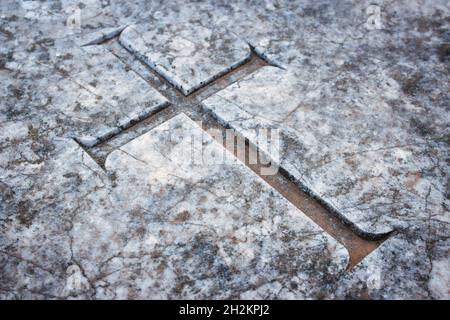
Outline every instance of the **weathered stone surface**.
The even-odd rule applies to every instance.
[[[349,273],[342,277],[336,286],[337,290],[332,297],[339,299],[360,298],[365,299],[369,298],[378,299],[450,299],[450,278],[448,272],[450,266],[448,249],[450,244],[448,237],[448,225],[431,218],[426,224],[421,223],[404,233],[398,234],[389,239],[367,257]]]
[[[0,0],[0,207],[0,297],[9,299],[32,298],[136,298],[141,296],[132,279],[156,273],[154,261],[170,261],[174,267],[181,264],[175,257],[150,256],[153,240],[146,243],[139,226],[148,216],[133,216],[125,202],[136,205],[136,199],[157,199],[152,190],[138,189],[134,200],[132,188],[122,184],[135,178],[143,188],[142,175],[132,170],[118,170],[114,188],[114,175],[108,176],[70,137],[101,136],[135,114],[153,107],[142,108],[141,102],[161,101],[154,95],[142,96],[154,90],[134,78],[133,73],[106,50],[109,43],[80,47],[108,39],[124,26],[148,24],[148,28],[163,23],[223,30],[234,35],[231,46],[249,42],[260,55],[286,70],[276,70],[254,88],[250,79],[242,98],[230,96],[231,101],[255,101],[238,106],[242,115],[250,111],[258,115],[252,120],[236,120],[233,125],[248,125],[245,132],[254,125],[265,126],[281,120],[292,110],[283,129],[285,142],[294,157],[284,159],[297,166],[290,169],[293,174],[304,172],[303,180],[321,192],[326,200],[334,199],[344,215],[367,232],[379,233],[396,228],[396,233],[356,267],[340,276],[337,259],[325,280],[313,270],[317,260],[308,261],[307,279],[298,279],[306,286],[316,284],[315,289],[303,291],[299,284],[285,281],[286,266],[294,265],[306,256],[289,249],[293,242],[272,249],[284,252],[287,259],[271,259],[268,264],[283,275],[280,281],[263,284],[256,291],[242,292],[246,287],[232,276],[221,282],[233,285],[233,290],[222,289],[223,295],[250,297],[402,298],[443,299],[449,296],[448,138],[450,9],[448,0],[408,1],[377,1],[381,20],[371,26],[367,24],[375,10],[372,1],[297,1],[233,2],[140,1],[126,2],[71,0],[45,2]],[[183,279],[170,278],[172,268],[166,265],[160,276],[168,287],[164,295],[191,297],[218,293],[214,284],[195,282],[200,291],[193,292],[189,282],[183,287]],[[251,205],[246,212],[255,212],[259,205],[286,203],[275,194],[268,196],[267,189],[262,193],[250,190],[250,196],[265,202]],[[193,279],[204,271],[211,278],[229,275],[221,263],[224,255],[216,254],[211,273],[200,268],[188,276]],[[202,208],[219,207],[226,212],[230,205],[224,198],[209,195]],[[213,239],[213,232],[202,226],[189,225],[191,232],[207,236],[196,240],[201,244]],[[187,196],[183,206],[190,209],[202,199],[198,191]],[[241,171],[228,164],[229,182],[238,184]],[[158,205],[166,209],[172,200],[163,190]],[[203,251],[207,255],[220,247],[221,242],[211,242]],[[168,231],[168,225],[153,221],[149,229]],[[231,106],[225,103],[215,108],[217,115]],[[103,78],[112,79],[125,89],[114,87],[110,81],[100,82]],[[268,109],[268,119],[254,105]],[[161,253],[176,252],[172,243]],[[143,283],[143,288],[149,292],[155,283]],[[217,45],[232,36],[218,36]],[[178,233],[174,239],[188,238],[189,234]],[[187,191],[179,186],[174,198]],[[288,203],[278,210],[292,212]],[[120,161],[133,162],[121,153]],[[98,88],[88,86],[94,80],[100,84]],[[239,205],[247,199],[239,194]],[[227,191],[225,182],[216,183]],[[190,219],[202,219],[192,214]]]
[[[82,35],[79,39],[77,44],[84,46],[96,45],[104,43],[104,42],[113,38],[119,35],[125,29],[126,25],[125,26],[119,27],[106,28],[86,35]]]
[[[398,227],[410,226],[409,218],[425,218],[431,211],[445,221],[449,220],[448,201],[446,197],[448,145],[446,136],[450,119],[444,110],[435,106],[428,111],[427,120],[434,133],[424,137],[416,128],[414,117],[417,111],[406,99],[403,106],[395,106],[388,103],[393,99],[399,99],[403,97],[398,84],[394,79],[381,75],[375,79],[367,79],[364,88],[347,88],[342,94],[336,85],[311,88],[297,77],[294,71],[286,71],[271,67],[264,67],[213,96],[204,102],[205,109],[210,110],[224,122],[236,128],[240,133],[256,143],[252,129],[265,126],[281,130],[283,148],[280,165],[318,196],[324,199],[361,229],[369,233],[383,233]]]
[[[75,108],[67,110],[74,116],[85,120],[95,119],[95,126],[91,123],[78,139],[86,145],[92,145],[126,128],[136,121],[143,119],[165,107],[168,101],[134,72],[126,69],[124,65],[117,60],[100,64],[74,75],[70,76],[69,80],[79,86],[72,90],[78,94],[75,98]],[[64,109],[65,102],[73,106],[73,101],[67,100],[67,95],[63,95],[60,106]],[[67,89],[72,84],[64,83],[62,88]]]
[[[0,254],[3,273],[1,297],[6,298],[67,298],[203,298],[210,297],[272,298],[318,297],[328,294],[332,288],[329,284],[343,272],[348,261],[348,254],[345,249],[232,156],[206,134],[193,122],[181,114],[115,151],[108,157],[106,165],[110,179],[84,151],[71,141],[61,141],[55,150],[53,159],[32,170],[40,172],[41,182],[39,190],[34,185],[18,207],[19,214],[16,218],[14,211],[4,212]],[[204,153],[206,163],[194,164],[179,156],[202,152],[194,147],[207,143]],[[27,271],[30,267],[38,271],[32,274]],[[134,191],[129,193],[130,183],[134,185]],[[30,203],[39,204],[31,208]]]
[[[15,149],[6,149],[1,155],[0,187],[2,203],[0,221],[2,231],[0,235],[0,295],[2,299],[47,299],[75,297],[82,298],[92,297],[94,282],[88,282],[82,265],[78,263],[77,244],[86,233],[77,230],[91,230],[92,242],[98,245],[104,244],[112,231],[108,232],[108,225],[95,225],[96,219],[107,207],[108,202],[106,184],[108,180],[106,176],[94,161],[72,140],[61,139],[51,142],[44,139],[44,134],[35,128],[36,140],[32,143],[21,142],[16,144]],[[45,151],[37,151],[46,147]]]
[[[346,90],[342,93],[336,86],[340,79],[330,87],[326,85],[310,88],[311,83],[302,82],[293,69],[289,71],[266,66],[206,100],[203,105],[224,122],[234,128],[244,136],[255,142],[254,129],[262,127],[276,128],[281,131],[282,146],[280,165],[316,195],[325,200],[347,219],[367,233],[382,233],[397,229],[402,231],[374,253],[375,258],[365,261],[365,269],[376,267],[381,271],[380,287],[374,288],[374,297],[398,297],[399,292],[410,292],[414,296],[444,297],[449,295],[441,290],[448,286],[449,273],[441,271],[449,268],[448,235],[450,216],[447,192],[448,176],[448,127],[449,119],[445,110],[435,105],[421,111],[426,113],[429,131],[425,137],[418,129],[414,117],[418,110],[401,91],[397,82],[385,74],[379,75],[373,79],[365,79],[364,88],[345,86]],[[384,290],[395,286],[396,281],[402,284],[398,291]],[[392,99],[402,99],[404,106],[392,104]],[[433,289],[436,283],[446,283],[438,289]],[[402,264],[408,271],[396,269]],[[412,264],[418,267],[410,268],[405,267]]]
[[[143,295],[164,297],[203,298],[209,297],[222,298],[232,297],[243,298],[297,298],[325,294],[327,280],[344,271],[348,258],[347,251],[301,212],[288,202],[205,133],[192,120],[181,114],[111,153],[106,162],[106,169],[114,174],[116,186],[112,198],[119,208],[131,218],[128,224],[130,234],[137,233],[143,241],[137,239],[129,240],[127,248],[133,251],[128,258],[124,253],[120,262],[122,269],[112,277],[122,279],[134,270],[143,269],[142,277],[148,280]],[[268,287],[278,287],[281,291],[275,297]],[[134,190],[133,194],[127,191],[132,183]],[[114,268],[114,264],[107,264],[105,268]]]
[[[248,60],[250,56],[250,46],[231,33],[222,28],[208,29],[199,22],[183,23],[170,21],[165,23],[152,24],[144,23],[127,27],[120,35],[121,44],[136,55],[169,81],[186,95],[217,78],[223,74]]]

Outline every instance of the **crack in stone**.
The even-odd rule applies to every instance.
[[[270,65],[283,68],[270,62],[250,44],[251,55],[248,61],[195,90],[186,96],[169,81],[119,44],[116,37],[104,44],[113,55],[166,98],[169,100],[169,106],[146,117],[92,147],[81,146],[105,171],[105,160],[110,153],[120,147],[133,139],[182,112],[186,113],[192,120],[202,123],[202,129],[208,133],[208,129],[217,129],[224,134],[229,127],[226,123],[222,123],[210,113],[202,108],[201,102],[207,98],[234,83],[264,66]],[[243,151],[246,156],[243,163],[276,190],[291,203],[303,212],[311,219],[346,248],[350,256],[347,272],[355,266],[374,250],[380,246],[392,233],[376,236],[362,233],[352,222],[348,221],[316,197],[303,190],[292,178],[289,173],[282,169],[273,176],[265,176],[260,174],[260,169],[264,166],[260,162],[251,165],[248,160],[259,150],[246,139],[245,150],[227,150],[236,156]],[[217,141],[226,148],[224,141],[212,136]],[[266,161],[262,163],[270,163]]]

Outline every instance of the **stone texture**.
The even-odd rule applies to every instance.
[[[40,113],[47,109],[47,114],[43,113],[47,122],[55,116],[60,123],[55,125],[68,137],[74,137],[87,146],[91,146],[126,128],[135,122],[167,106],[168,101],[133,71],[129,69],[103,47],[97,46],[81,47],[76,45],[71,39],[65,39],[48,42],[49,49],[45,48],[46,61],[41,63],[39,60],[43,53],[34,51],[30,55],[25,51],[16,50],[12,59],[26,59],[25,61],[5,63],[5,71],[15,76],[5,78],[3,82],[5,91],[1,95],[5,110],[3,114],[8,117],[9,110],[21,116],[27,117],[36,112]],[[19,110],[30,109],[28,113]],[[41,115],[36,120],[42,119]]]
[[[132,52],[179,89],[186,95],[201,87],[248,60],[250,56],[250,50],[249,45],[223,28],[215,28],[211,29],[204,26],[199,22],[181,23],[174,21],[169,21],[165,23],[152,24],[148,22],[128,27],[120,34],[120,43],[126,48]]]
[[[281,129],[282,142],[281,155],[277,162],[311,192],[321,198],[365,233],[378,234],[396,229],[401,230],[363,262],[354,273],[347,275],[339,286],[338,297],[409,298],[425,297],[442,298],[449,296],[449,276],[448,271],[450,266],[449,243],[448,161],[448,113],[437,105],[423,106],[421,111],[408,100],[395,80],[384,74],[364,80],[364,86],[349,87],[344,81],[345,91],[338,90],[339,77],[331,87],[324,85],[314,88],[314,84],[302,82],[293,68],[288,71],[266,66],[204,101],[204,107],[226,124],[234,128],[241,134],[256,143],[255,129],[264,127]],[[426,127],[431,130],[426,133],[418,128],[415,119],[417,112],[426,112]],[[394,99],[403,101],[403,105],[391,103]]]
[[[112,196],[121,213],[129,215],[128,232],[137,234],[142,241],[135,239],[129,241],[126,249],[131,249],[129,258],[125,252],[120,262],[121,270],[112,277],[122,279],[137,269],[143,269],[142,280],[147,279],[143,294],[148,296],[194,298],[267,298],[273,294],[266,291],[268,287],[285,288],[278,294],[278,298],[317,296],[326,292],[326,279],[335,277],[344,271],[348,260],[348,252],[308,218],[226,151],[183,113],[109,154],[105,168],[114,175],[116,186]],[[126,192],[131,184],[135,187],[133,193]],[[112,263],[105,268],[118,268]]]
[[[413,117],[418,110],[405,99],[405,106],[394,106],[388,103],[392,100],[404,98],[396,81],[382,74],[375,79],[366,79],[365,87],[347,87],[342,94],[336,85],[311,88],[311,83],[306,84],[296,75],[295,70],[287,71],[272,67],[264,67],[204,101],[205,108],[211,111],[224,122],[255,143],[254,129],[265,126],[281,130],[283,150],[279,164],[316,195],[322,198],[366,233],[385,233],[396,227],[405,227],[410,224],[409,217],[426,219],[429,210],[448,223],[449,203],[446,197],[448,146],[446,136],[450,119],[444,110],[435,106],[427,111],[428,126],[438,132],[425,136],[418,131]]]
[[[110,154],[106,162],[109,178],[83,150],[72,141],[59,141],[51,160],[29,170],[40,173],[40,185],[33,185],[17,208],[19,215],[15,217],[15,210],[4,212],[0,253],[2,269],[1,298],[224,298],[299,298],[324,296],[332,290],[331,282],[343,272],[348,261],[348,254],[345,249],[232,156],[202,131],[192,120],[181,114]],[[180,160],[180,155],[199,154],[196,145],[208,144],[203,151],[205,162],[188,162]],[[135,186],[133,193],[129,193],[130,182]]]
[[[214,296],[287,298],[294,297],[335,298],[398,298],[443,299],[449,297],[448,131],[449,81],[449,2],[445,0],[409,1],[377,1],[382,16],[380,28],[368,29],[369,8],[373,1],[270,1],[260,2],[206,1],[191,3],[179,0],[167,2],[141,1],[126,2],[71,0],[41,2],[4,0],[0,2],[0,176],[0,295],[2,299],[119,298],[159,297],[152,291],[157,282],[143,282],[139,288],[133,280],[156,274],[165,281],[161,296],[193,297]],[[159,166],[167,168],[161,177],[147,171],[145,165],[116,150],[110,157],[118,168],[124,163],[133,163],[136,167],[117,170],[117,175],[108,175],[69,137],[104,137],[104,133],[153,108],[142,104],[162,101],[150,86],[144,84],[100,44],[127,26],[159,26],[163,22],[186,28],[190,34],[203,26],[218,36],[214,43],[223,49],[211,51],[218,56],[231,47],[249,42],[258,53],[285,70],[273,69],[266,79],[255,80],[264,69],[242,82],[249,89],[240,98],[231,94],[239,89],[228,90],[228,100],[240,103],[232,108],[228,102],[213,107],[226,123],[229,115],[220,113],[230,108],[247,117],[249,112],[256,114],[254,118],[229,122],[245,134],[254,124],[263,127],[287,119],[283,131],[284,146],[289,148],[283,163],[294,174],[303,173],[302,181],[317,190],[345,216],[366,232],[379,233],[396,228],[396,233],[352,270],[342,273],[342,247],[331,248],[328,255],[316,260],[309,241],[332,244],[326,235],[308,235],[308,239],[270,234],[275,242],[266,239],[267,249],[275,252],[266,269],[249,269],[235,276],[226,267],[226,255],[219,253],[220,241],[214,242],[215,232],[203,226],[189,225],[190,233],[177,232],[181,224],[162,223],[130,210],[140,198],[148,205],[147,195],[157,201],[155,190],[146,190],[142,177],[149,176],[160,185],[183,180],[165,174],[178,167],[165,162]],[[254,212],[270,203],[275,213],[296,212],[295,221],[290,218],[289,230],[310,225],[297,223],[300,213],[242,167],[229,164],[216,176],[228,175],[226,181],[208,180],[236,197],[243,212]],[[176,218],[180,208],[191,209],[200,202],[201,208],[219,207],[218,216],[228,212],[230,201],[207,193],[207,201],[202,203],[201,191],[172,187],[176,198],[187,193],[187,200],[170,209],[172,200],[163,189],[158,204]],[[185,248],[170,244],[170,239],[186,240],[194,234],[205,236],[196,238],[195,257],[184,271],[187,277],[172,277],[181,263],[171,252],[183,254]],[[167,245],[153,255],[153,238],[144,238],[151,229],[168,232]],[[240,175],[261,186],[261,190],[226,189],[240,182]],[[277,274],[280,278],[270,282],[257,282],[253,289],[248,285],[257,270],[267,279]],[[241,57],[220,64],[228,68],[246,55],[239,50],[222,58]],[[209,222],[223,233],[226,217]],[[201,265],[193,271],[200,257],[208,257],[209,271]],[[246,204],[245,191],[262,202]],[[135,194],[125,184],[132,180],[140,187]],[[198,212],[178,216],[203,221]],[[290,270],[295,270],[303,277],[289,282]],[[291,248],[297,242],[308,251],[299,253]],[[260,257],[269,257],[269,252],[254,246]],[[249,217],[238,216],[234,226],[247,219],[256,225]],[[220,289],[208,280],[221,278]],[[265,118],[258,108],[267,108],[269,117]],[[150,221],[150,227],[144,232],[142,221]],[[262,220],[270,222],[267,212],[263,211]],[[91,81],[98,81],[98,88],[88,86]],[[240,258],[237,247],[231,257]],[[157,265],[162,260],[174,265]],[[193,59],[190,67],[200,68]],[[306,261],[306,270],[297,268]],[[285,259],[274,259],[282,252]],[[229,45],[221,39],[233,39]],[[153,148],[149,154],[159,157]]]
[[[403,233],[398,234],[388,240],[366,258],[349,273],[342,277],[336,286],[337,290],[331,297],[338,299],[395,299],[399,300],[406,299],[450,299],[450,280],[448,273],[450,265],[448,257],[448,250],[450,243],[448,239],[448,225],[435,220],[431,218],[426,225],[420,224]]]
[[[91,146],[100,141],[104,140],[109,136],[116,134],[136,122],[143,119],[167,106],[167,100],[134,72],[126,69],[125,65],[117,61],[100,64],[74,75],[71,75],[69,80],[79,86],[72,91],[79,93],[75,98],[75,108],[69,111],[75,113],[73,117],[83,118],[88,122],[90,118],[96,120],[95,126],[89,123],[89,127],[77,138],[86,145]],[[67,95],[61,95],[64,100],[59,104],[62,108],[66,103],[74,104],[67,100]],[[63,87],[66,89],[72,85],[63,83]]]
[[[247,30],[247,41],[286,70],[261,71],[207,101],[204,106],[223,120],[250,137],[254,126],[282,127],[285,152],[281,165],[340,212],[346,218],[352,221],[363,231],[376,234],[395,229],[399,232],[340,281],[337,297],[388,298],[445,298],[449,293],[448,269],[450,258],[448,248],[449,229],[448,174],[448,113],[449,97],[448,59],[445,47],[448,40],[449,2],[431,2],[396,1],[380,3],[382,28],[378,30],[368,30],[365,11],[370,2],[316,3],[304,6],[295,4],[260,10],[242,27]],[[377,271],[379,275],[378,284],[369,285]],[[274,92],[281,92],[286,98],[274,97]],[[277,81],[285,81],[286,87],[278,85]],[[258,110],[270,110],[267,114]]]

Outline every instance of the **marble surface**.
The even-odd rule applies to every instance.
[[[448,226],[431,218],[425,223],[419,223],[404,232],[394,235],[368,256],[350,272],[341,278],[336,286],[337,290],[329,297],[335,299],[394,299],[398,300],[411,299],[450,299],[450,279],[448,275],[449,266],[448,251],[450,243],[448,239]]]
[[[413,117],[416,110],[405,111],[414,107],[406,100],[403,113],[399,114],[389,102],[394,98],[403,97],[398,84],[391,78],[382,75],[377,79],[367,79],[364,87],[348,88],[342,95],[336,88],[323,86],[314,90],[297,76],[294,69],[289,71],[271,67],[264,67],[214,95],[203,102],[204,107],[256,144],[255,129],[259,127],[277,128],[281,133],[282,145],[280,165],[314,194],[322,198],[366,233],[381,234],[398,227],[406,227],[411,223],[408,218],[425,219],[431,212],[444,222],[449,220],[448,201],[446,195],[448,146],[445,134],[447,127],[433,136],[424,136],[416,130]],[[450,118],[442,109],[434,107],[428,111],[427,121],[431,122],[430,126],[437,129],[450,122]]]
[[[72,90],[78,94],[75,98],[75,108],[70,110],[72,117],[79,117],[87,120],[95,119],[96,125],[90,123],[88,129],[76,137],[78,140],[87,146],[91,146],[117,133],[135,123],[166,107],[168,103],[167,99],[131,70],[127,70],[125,65],[117,61],[103,63],[76,74],[70,76],[69,80],[79,87]],[[67,95],[62,95],[61,107],[65,104],[69,103],[73,105],[73,101],[69,101]],[[72,84],[62,83],[62,87],[66,89]]]
[[[80,0],[30,1],[0,1],[0,195],[0,299],[63,299],[216,298],[431,299],[450,299],[449,156],[449,4],[447,0],[401,1],[294,1],[205,1],[190,3],[179,0],[167,2],[140,1],[126,2]],[[177,62],[185,68],[179,75],[168,69],[167,80],[187,81],[189,89],[244,61],[250,52],[248,44],[274,66],[262,68],[204,102],[203,109],[250,138],[251,128],[280,127],[284,151],[280,164],[293,176],[335,208],[341,216],[365,234],[374,235],[395,230],[389,239],[351,270],[344,271],[349,253],[248,169],[228,156],[230,163],[202,166],[179,163],[187,148],[179,129],[187,130],[190,136],[202,132],[182,114],[147,134],[113,151],[108,157],[106,172],[72,138],[84,138],[85,145],[93,145],[170,103],[107,49],[109,42],[135,28],[154,30],[150,26],[172,24],[170,33],[156,31],[158,59],[166,66],[171,65],[164,53],[183,51],[181,35],[195,44],[198,52]],[[225,154],[216,143],[207,143],[205,149]],[[190,67],[202,77],[185,76]],[[209,38],[200,40],[195,32]]]
[[[111,278],[121,279],[141,268],[142,280],[146,279],[142,294],[164,298],[172,297],[191,298],[266,298],[272,295],[267,289],[273,287],[281,288],[277,298],[300,298],[319,296],[327,291],[327,279],[336,277],[345,270],[348,260],[348,254],[345,248],[334,240],[302,213],[230,154],[184,114],[180,114],[110,154],[106,161],[106,168],[114,177],[115,188],[110,196],[122,213],[129,216],[128,232],[139,237],[129,241],[127,247],[130,251],[121,254],[120,271]],[[127,192],[131,183],[134,187],[134,193]],[[112,262],[104,268],[118,268]]]
[[[162,21],[155,23],[146,22],[141,24],[129,26],[121,33],[119,41],[126,48],[132,52],[169,81],[186,95],[217,78],[225,73],[242,64],[250,58],[250,48],[248,44],[223,28],[208,28],[200,22],[192,21],[188,23],[176,20]]]
[[[128,127],[132,124],[167,106],[168,102],[163,96],[132,70],[130,70],[105,48],[100,46],[92,46],[82,47],[75,44],[78,39],[74,37],[49,42],[50,48],[42,49],[46,54],[46,61],[41,63],[39,59],[44,53],[33,51],[28,55],[28,49],[15,51],[11,62],[6,62],[3,82],[5,91],[2,95],[4,109],[3,116],[8,117],[8,113],[17,113],[26,118],[35,112],[45,114],[45,121],[60,121],[55,126],[64,131],[64,136],[76,138],[86,146],[92,146],[102,141]],[[28,64],[33,65],[28,69]]]
[[[58,142],[52,159],[38,167],[27,169],[40,173],[40,183],[31,187],[24,200],[18,206],[19,218],[14,217],[15,210],[4,212],[0,254],[2,269],[1,298],[96,298],[100,299],[185,298],[299,298],[324,296],[333,289],[330,283],[342,274],[348,262],[348,254],[345,248],[327,234],[207,135],[190,119],[180,114],[110,154],[106,162],[106,173],[73,141],[62,140]],[[193,161],[184,161],[192,151]],[[133,192],[128,192],[131,184],[135,187]],[[204,155],[200,159],[196,158],[199,152]],[[31,209],[27,204],[37,202]],[[46,192],[51,187],[52,195]]]

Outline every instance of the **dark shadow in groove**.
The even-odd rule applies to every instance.
[[[124,25],[115,29],[110,32],[105,34],[101,34],[96,38],[95,38],[88,42],[81,45],[81,47],[85,47],[95,45],[99,45],[103,44],[108,41],[119,37],[122,32],[127,26],[128,25]]]
[[[254,47],[249,44],[251,51],[250,58],[226,73],[190,93],[187,97],[171,83],[124,47],[118,43],[117,36],[102,44],[108,47],[110,52],[126,66],[132,70],[152,87],[169,100],[168,106],[132,124],[126,128],[121,128],[120,132],[98,143],[91,148],[81,144],[77,139],[73,139],[105,170],[105,161],[109,153],[140,135],[145,133],[183,111],[194,121],[202,121],[205,130],[210,129],[217,129],[224,133],[226,129],[230,129],[229,125],[220,121],[211,113],[202,109],[201,102],[210,96],[238,81],[248,75],[265,66],[271,66],[286,69],[271,61]],[[252,152],[257,152],[257,148],[246,139],[245,148],[246,159],[244,164],[275,189],[284,197],[340,243],[345,246],[349,253],[350,259],[347,270],[351,269],[392,235],[394,231],[384,234],[372,234],[362,231],[353,223],[319,197],[315,196],[305,185],[295,179],[287,172],[281,168],[275,175],[265,176],[260,174],[261,164],[248,164],[248,155]],[[236,156],[237,150],[229,150]],[[223,145],[223,141],[217,141]]]
[[[75,138],[77,143],[87,148],[91,149],[102,143],[110,140],[116,136],[120,134],[131,127],[132,127],[160,112],[167,108],[170,104],[166,101],[158,105],[154,109],[149,111],[145,111],[138,115],[138,119],[132,119],[125,124],[121,126],[113,127],[113,128],[118,130],[111,130],[111,132],[103,136],[95,138],[98,140],[93,144],[87,145],[84,143],[79,138]]]
[[[251,143],[248,139],[245,139],[245,162],[239,159],[249,168],[276,190],[284,197],[340,243],[345,246],[349,253],[350,260],[346,270],[350,270],[365,258],[369,254],[376,249],[395,232],[395,230],[384,234],[373,234],[365,232],[360,229],[336,210],[328,205],[324,200],[311,194],[305,187],[294,180],[291,175],[281,168],[275,175],[260,175],[261,168],[265,166],[260,163],[254,164],[249,164],[250,154],[258,155],[258,148]],[[209,118],[213,118],[214,120],[209,119],[208,126],[202,129],[206,130],[215,128],[224,132],[223,128],[232,129],[227,125],[223,124],[215,118],[212,114],[208,113]],[[238,157],[239,153],[235,145],[234,150],[226,149]],[[223,142],[225,137],[222,137],[223,141],[217,140],[217,137],[211,136],[214,138],[226,148]],[[267,163],[266,160],[261,163]]]
[[[287,69],[280,64],[273,60],[269,58],[265,52],[264,53],[262,49],[259,49],[251,44],[252,43],[247,42],[247,43],[249,46],[251,51],[255,54],[261,59],[265,61],[267,65],[278,68],[284,70],[286,70]]]
[[[177,111],[170,103],[167,107],[163,108],[158,111],[151,114],[147,117],[134,123],[117,134],[111,136],[107,139],[102,141],[91,147],[86,146],[81,143],[75,137],[74,139],[104,170],[106,158],[111,152],[142,134],[152,129],[158,125],[168,120],[177,114]],[[119,139],[119,143],[115,141]]]
[[[83,150],[84,151],[100,166],[103,171],[106,171],[104,159],[99,158],[95,153],[93,153],[91,149],[87,147],[82,143],[75,137],[76,138],[72,138]]]
[[[117,37],[104,45],[109,46],[111,53],[127,67],[128,67],[150,85],[163,95],[169,102],[160,105],[158,109],[153,111],[148,115],[143,115],[138,119],[131,122],[125,126],[120,127],[118,131],[104,137],[99,138],[95,144],[91,145],[86,145],[77,138],[78,143],[88,149],[96,148],[97,146],[113,139],[117,136],[143,122],[162,111],[169,105],[189,105],[193,107],[197,105],[203,100],[223,89],[235,82],[263,67],[268,65],[266,61],[259,57],[255,52],[251,51],[249,58],[242,64],[225,73],[216,79],[195,90],[186,96],[161,75],[151,68],[138,58],[131,54],[122,46],[118,43]],[[149,76],[144,76],[129,65],[137,62],[146,69],[144,70],[149,72]],[[126,52],[126,56],[119,54],[112,49],[118,50],[122,49],[121,53]],[[161,88],[166,86],[166,90]]]

